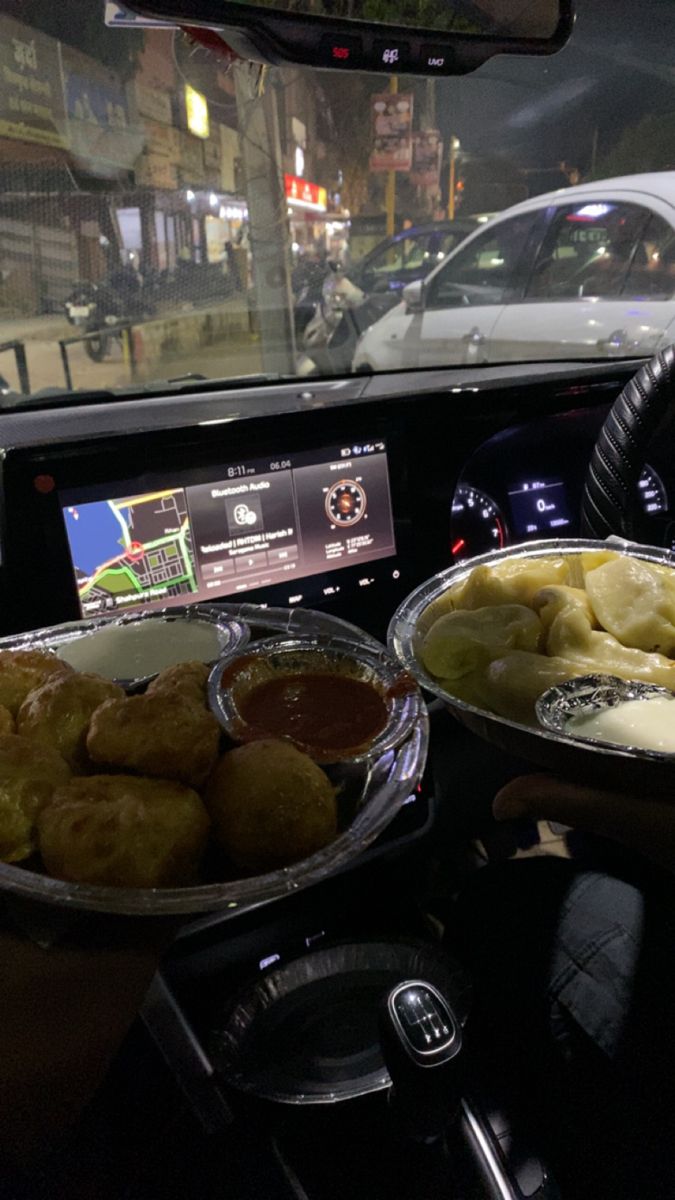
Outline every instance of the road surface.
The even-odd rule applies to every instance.
[[[222,378],[261,372],[260,344],[253,339],[243,337],[237,340],[230,338],[223,342],[165,357],[148,365],[141,364],[138,376],[143,383],[174,378],[193,372],[212,378]],[[43,318],[30,322],[0,322],[0,343],[17,338],[23,340],[26,350],[31,393],[50,388],[64,388],[66,383],[58,342],[60,338],[73,336],[73,329],[58,318]],[[81,343],[67,348],[73,388],[85,390],[111,389],[130,386],[133,382],[119,342],[113,339],[110,355],[101,363],[92,362]],[[14,391],[20,389],[14,354],[6,351],[0,357],[0,374]]]

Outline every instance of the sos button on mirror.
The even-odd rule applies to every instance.
[[[363,46],[360,37],[337,35],[325,35],[321,40],[319,47],[322,62],[327,66],[353,68],[363,64]]]

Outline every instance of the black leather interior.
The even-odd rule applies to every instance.
[[[636,537],[631,500],[643,467],[647,448],[675,395],[675,347],[671,346],[662,350],[629,381],[613,405],[601,430],[591,459],[584,492],[582,514],[582,534],[601,540],[615,533],[628,538]]]

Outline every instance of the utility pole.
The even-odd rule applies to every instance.
[[[451,135],[450,139],[449,156],[449,185],[448,208],[448,216],[449,220],[454,220],[455,216],[456,165],[457,155],[460,148],[460,141],[456,136]]]
[[[436,78],[431,77],[426,79],[425,109],[424,118],[426,130],[431,131],[436,130]],[[440,172],[442,164],[442,151],[440,151],[441,157],[439,164],[439,170],[438,187],[436,193],[427,190],[426,205],[431,213],[435,214],[440,202]]]
[[[267,72],[257,64],[237,61],[232,67],[235,83],[240,146],[244,168],[246,197],[249,215],[250,242],[252,254],[254,291],[261,338],[262,367],[267,374],[296,374],[296,364],[292,297],[290,274],[290,239],[284,183],[276,95],[273,88],[265,85]]]
[[[392,170],[387,171],[386,188],[386,234],[388,237],[393,235],[395,231],[396,189],[396,172]],[[391,76],[389,83],[389,92],[392,94],[398,94],[398,76]]]

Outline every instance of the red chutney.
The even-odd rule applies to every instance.
[[[359,748],[373,741],[387,724],[388,712],[384,699],[372,685],[346,676],[309,672],[272,678],[252,688],[240,704],[240,713],[254,736],[285,736],[302,746],[325,754]]]

